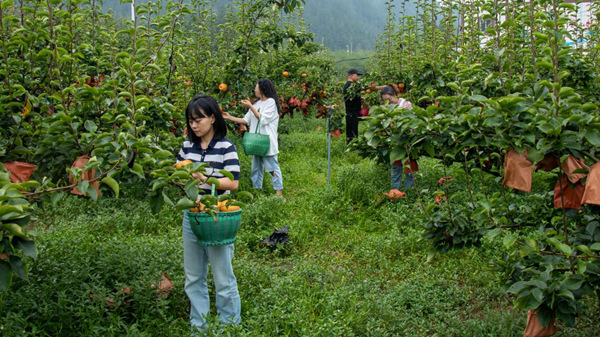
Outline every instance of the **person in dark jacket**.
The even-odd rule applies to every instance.
[[[364,75],[356,69],[353,68],[347,71],[347,81],[344,86],[343,93],[345,103],[346,117],[346,141],[348,143],[358,136],[358,131],[359,113],[363,99],[361,96],[361,92],[367,88],[362,88],[358,82],[359,76]],[[370,89],[381,90],[385,86],[375,86]]]

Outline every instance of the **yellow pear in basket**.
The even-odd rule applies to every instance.
[[[226,201],[220,201],[218,207],[219,207],[219,211],[224,212],[230,212],[239,210],[240,208],[239,206],[229,205],[228,207]],[[234,201],[236,200],[232,200],[232,202]]]
[[[181,167],[194,163],[190,160],[185,160],[178,162],[175,166],[176,169],[181,168]]]
[[[205,205],[200,203],[198,207],[193,207],[188,210],[191,212],[204,212]]]

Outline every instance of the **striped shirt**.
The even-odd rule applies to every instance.
[[[212,139],[207,148],[203,150],[199,144],[194,144],[188,140],[184,141],[181,149],[177,157],[177,161],[190,160],[194,162],[202,162],[209,163],[209,166],[205,168],[204,176],[209,177],[221,178],[225,176],[218,171],[225,170],[231,173],[235,180],[239,180],[240,171],[238,155],[234,144],[226,138],[218,140]],[[211,185],[204,183],[198,186],[207,194],[211,194]],[[219,196],[229,192],[222,190],[217,190]]]

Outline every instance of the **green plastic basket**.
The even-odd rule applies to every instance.
[[[216,216],[214,220],[209,214],[201,212],[192,212],[186,210],[192,231],[197,236],[199,246],[219,246],[231,244],[236,242],[238,230],[239,230],[241,222],[241,208],[240,210],[229,212],[221,212],[215,213]]]

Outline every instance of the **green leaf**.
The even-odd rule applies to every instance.
[[[576,9],[575,4],[569,3],[561,3],[557,6],[560,8],[563,8],[568,9],[572,11],[575,11]]]
[[[27,275],[25,270],[25,266],[22,259],[19,256],[11,255],[9,259],[9,262],[13,273],[23,280],[27,281]]]
[[[486,233],[485,236],[487,239],[492,240],[503,231],[502,230],[501,228],[494,228]]]
[[[517,306],[523,309],[528,310],[532,310],[537,308],[541,303],[541,301],[539,301],[534,297],[532,293],[528,294],[520,297],[519,296],[515,302]]]
[[[600,251],[600,242],[595,242],[597,243],[592,244],[590,247],[591,250]]]
[[[211,185],[215,185],[217,187],[221,186],[220,185],[220,183],[218,179],[214,177],[209,177],[205,182],[206,184]]]
[[[541,289],[539,288],[534,288],[531,292],[534,298],[537,302],[542,302],[543,298],[543,293]]]
[[[20,190],[27,190],[31,188],[37,187],[41,185],[39,182],[32,180],[30,181],[24,182],[16,185],[15,187]]]
[[[482,200],[480,200],[479,203],[487,212],[491,211],[491,204],[488,200],[484,199]]]
[[[233,181],[234,179],[234,177],[232,173],[228,171],[224,170],[220,170],[219,173],[220,173],[226,177]]]
[[[509,293],[517,294],[523,290],[526,286],[528,286],[525,281],[519,281],[510,286],[512,287],[510,287],[506,292]]]
[[[451,82],[446,84],[448,87],[454,91],[458,92],[460,90],[458,84],[455,82]]]
[[[10,283],[12,274],[12,271],[9,263],[3,260],[0,260],[0,290],[5,291],[6,291]]]
[[[585,134],[585,138],[589,143],[593,145],[593,146],[600,147],[600,133],[597,129],[593,129],[591,128],[587,130]]]
[[[160,150],[151,155],[153,158],[162,159],[170,157],[173,157],[173,153],[169,152],[171,151],[164,150]]]
[[[516,242],[517,238],[518,238],[516,234],[509,234],[505,236],[503,240],[503,244],[505,248],[509,248]]]
[[[20,236],[24,236],[24,234],[22,228],[22,227],[15,223],[4,223],[0,228],[11,233],[13,235]]]
[[[536,309],[538,317],[538,320],[542,328],[547,328],[550,323],[551,320],[554,315],[554,310],[546,307],[547,306],[541,306]]]
[[[87,193],[92,199],[93,201],[97,201],[98,196],[98,192],[96,190],[93,186],[88,186]]]
[[[198,186],[195,184],[190,184],[189,181],[187,185],[186,183],[185,191],[186,195],[192,200],[196,200],[198,197],[199,193]],[[197,180],[196,178],[194,181]]]
[[[580,289],[583,284],[585,281],[581,276],[577,275],[573,276],[566,279],[565,279],[563,283],[561,284],[561,288],[567,289],[572,291]]]
[[[470,99],[477,102],[481,102],[487,100],[487,97],[486,97],[482,95],[473,95],[469,98],[472,98]]]
[[[543,152],[539,150],[534,148],[530,148],[528,153],[526,156],[527,159],[533,162],[537,162],[541,161],[544,157],[544,153]]]
[[[153,214],[157,214],[161,211],[162,207],[164,204],[164,199],[162,191],[161,192],[154,195],[151,195],[150,198],[149,203],[150,201],[150,207]]]
[[[84,126],[86,130],[93,133],[96,132],[98,127],[97,126],[92,120],[86,120]]]
[[[390,153],[390,164],[397,160],[404,159],[406,156],[406,151],[404,148],[400,147],[394,147]]]
[[[171,200],[164,192],[163,190],[162,194],[165,205],[166,203],[169,206],[175,206],[175,205]]]
[[[51,197],[51,202],[52,206],[56,207],[57,206],[59,201],[64,197],[65,193],[61,193],[59,192],[57,193],[53,193]]]
[[[183,198],[179,200],[176,205],[176,208],[181,210],[188,209],[195,206],[193,205],[195,205],[193,201],[187,198]]]
[[[114,179],[110,177],[106,177],[102,179],[101,182],[109,186],[114,192],[117,198],[119,195],[119,186],[118,182]]]
[[[6,10],[14,5],[14,1],[12,0],[7,0],[2,2],[1,6],[3,10]]]
[[[434,157],[435,155],[435,150],[432,144],[428,143],[424,145],[424,148],[427,153],[430,157]]]
[[[554,238],[549,238],[547,241],[551,243],[555,248],[564,254],[568,257],[570,257],[572,253],[572,251],[571,247],[566,244],[565,244]]]
[[[584,245],[577,245],[576,248],[583,253],[586,254],[592,255],[593,253],[590,248]]]
[[[0,205],[0,220],[7,220],[16,217],[20,216],[24,211],[23,207],[21,206],[5,205]]]
[[[28,238],[18,237],[14,237],[12,241],[14,246],[18,249],[21,249],[26,256],[29,256],[36,260],[37,255],[37,251],[36,249],[35,242],[32,240]]]
[[[241,191],[237,193],[238,199],[252,201],[253,199],[253,195],[249,192],[245,191]]]
[[[136,163],[134,163],[133,167],[129,171],[137,175],[141,178],[144,179],[145,177],[144,173],[143,168],[142,166]]]
[[[117,60],[119,58],[127,57],[131,57],[131,55],[129,53],[125,52],[121,52],[117,54],[116,56]],[[117,35],[119,33],[118,31]]]
[[[560,91],[559,92],[559,97],[562,98],[568,97],[574,95],[574,89],[569,87],[561,87]]]
[[[504,124],[505,120],[503,117],[497,116],[495,117],[487,118],[483,123],[484,126],[490,127],[494,128]]]

